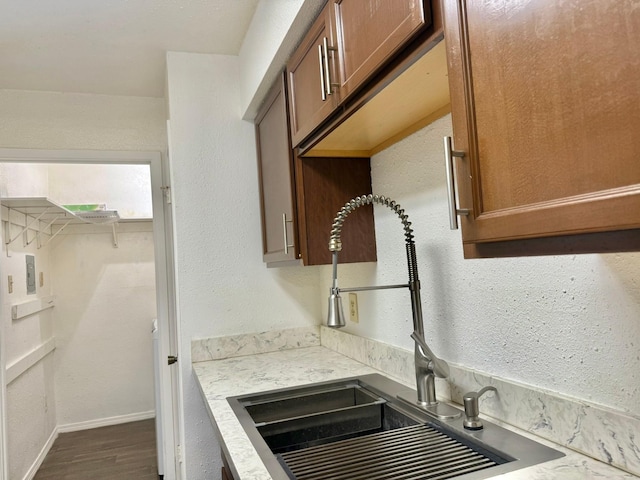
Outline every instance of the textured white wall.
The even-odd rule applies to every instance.
[[[9,246],[9,257],[6,253],[7,249],[3,242],[3,256],[0,262],[2,269],[1,285],[4,292],[2,317],[4,321],[5,349],[5,357],[8,365],[20,358],[33,349],[39,346],[51,336],[51,309],[15,321],[11,320],[11,305],[17,304],[51,295],[51,285],[50,258],[49,251],[45,249],[37,249],[35,240],[28,246],[23,246],[23,237],[21,236]],[[27,294],[26,277],[26,262],[25,258],[27,254],[35,257],[36,283],[36,294]],[[11,224],[11,238],[15,237],[22,229],[16,225]],[[8,293],[8,275],[13,276],[13,293]],[[41,271],[45,277],[44,287],[39,287],[38,278]],[[23,219],[18,215],[11,215],[17,222]],[[30,241],[34,239],[34,232],[30,231],[28,237]],[[3,221],[3,233],[7,225]]]
[[[640,415],[640,358],[637,353],[640,337],[640,253],[581,255],[500,259],[463,260],[460,231],[449,231],[442,137],[452,133],[450,120],[447,116],[372,158],[373,191],[391,197],[405,208],[415,232],[427,339],[435,352],[446,360],[495,375]],[[399,219],[387,207],[375,207],[378,264],[346,265],[339,268],[340,283],[343,287],[370,284],[399,283],[407,280],[403,233]],[[412,350],[409,293],[402,291],[359,293],[360,323],[348,325],[347,331]],[[328,289],[331,273],[325,267],[322,280]]]
[[[121,219],[152,218],[150,173],[148,165],[105,165],[10,163],[0,163],[0,194],[4,197],[47,197],[61,205],[105,203],[109,209],[118,211]]]
[[[160,98],[115,96],[10,90],[0,90],[0,148],[82,149],[127,150],[156,150],[163,151],[166,147],[166,137],[164,100]]]
[[[49,195],[52,200],[64,205],[106,203],[107,208],[118,211],[121,218],[125,219],[138,218],[152,218],[150,170],[148,165],[82,165],[57,164],[49,166]],[[88,181],[94,179],[100,181]]]
[[[47,197],[49,190],[48,169],[46,165],[39,165],[20,163],[0,163],[0,197]]]
[[[8,455],[9,479],[23,479],[56,427],[53,378],[54,374],[53,356],[50,354],[8,385],[6,402],[7,408]]]
[[[244,119],[253,119],[262,101],[273,83],[282,71],[286,62],[296,47],[299,41],[315,18],[325,2],[324,0],[261,0],[258,4],[251,23],[243,42],[239,55],[240,63],[241,111]]]
[[[122,224],[118,235],[119,247],[113,248],[111,230],[98,227],[79,226],[66,235],[57,236],[50,246],[53,289],[56,299],[54,331],[56,337],[55,368],[56,408],[59,426],[145,412],[154,411],[153,368],[151,325],[156,315],[153,237],[150,223]],[[95,233],[84,233],[88,228]]]
[[[246,109],[263,79],[295,16],[304,0],[261,0],[258,4],[240,51],[240,72],[242,111]]]
[[[187,479],[194,480],[216,477],[219,473],[218,447],[211,424],[191,372],[190,343],[193,338],[305,326],[318,323],[320,304],[317,293],[318,276],[315,268],[267,269],[262,262],[256,158],[253,124],[241,120],[238,58],[170,52],[167,57],[169,106],[171,122],[170,135],[174,218],[175,222],[179,317],[182,339],[181,350],[184,396]]]
[[[6,362],[9,366],[53,336],[52,309],[48,309],[38,313],[13,321],[11,317],[11,305],[51,295],[51,285],[50,252],[46,249],[37,249],[35,241],[28,246],[24,247],[22,238],[19,238],[9,246],[10,257],[3,242],[0,262],[2,297],[2,331]],[[53,368],[53,356],[50,354],[8,385],[6,402],[7,414],[7,426],[10,478],[23,478],[56,426]],[[27,254],[35,256],[36,280],[43,272],[45,281],[42,287],[36,282],[36,294],[27,294],[25,257]],[[8,293],[8,274],[13,276],[13,293]],[[20,230],[19,226],[11,225],[12,239]],[[16,221],[22,220],[19,215],[14,217]],[[29,233],[29,240],[33,239],[33,232]],[[7,224],[3,222],[3,234]]]

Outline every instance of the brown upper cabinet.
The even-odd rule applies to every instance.
[[[335,26],[337,42],[335,49],[339,71],[339,83],[340,101],[343,102],[361,87],[399,50],[422,29],[431,24],[429,2],[425,5],[424,1],[408,0],[368,0],[364,1],[342,0],[330,0],[329,5],[332,9],[332,20]]]
[[[335,215],[346,202],[357,196],[371,193],[370,158],[300,158],[294,155],[290,142],[285,78],[283,74],[270,91],[258,113],[255,122],[261,209],[263,260],[268,266],[286,266],[294,264],[315,265],[331,263],[331,253],[328,248],[331,226]],[[376,250],[373,211],[371,205],[357,209],[343,228],[344,247],[340,257],[341,263],[376,261]]]
[[[288,86],[290,94],[291,132],[293,146],[299,145],[330,116],[344,108],[344,104],[420,32],[432,24],[430,0],[330,0],[287,64]]]
[[[460,216],[465,257],[475,257],[575,252],[640,250],[640,11],[629,2],[610,0],[512,2],[500,0],[490,3],[461,0],[443,0],[450,90],[457,183],[458,209],[470,211]]]
[[[293,147],[297,145],[334,112],[338,105],[339,92],[334,89],[336,70],[331,49],[335,48],[335,31],[331,17],[331,2],[324,8],[290,59],[287,65],[287,70],[290,105],[291,135]]]
[[[297,233],[297,218],[295,209],[294,172],[293,154],[290,143],[286,91],[284,84],[284,76],[281,76],[269,93],[255,120],[255,125],[261,208],[263,259],[266,264],[297,260],[299,253],[299,245]]]

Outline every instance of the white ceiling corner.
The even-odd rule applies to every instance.
[[[0,89],[32,90],[120,95],[162,97],[164,92],[165,53],[169,51],[237,55],[259,0],[56,0],[14,0],[0,3]]]

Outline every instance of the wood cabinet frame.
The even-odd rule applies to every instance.
[[[370,158],[323,158],[319,157],[303,158],[299,156],[295,158],[297,203],[299,215],[299,231],[302,257],[305,265],[316,265],[329,264],[333,261],[328,247],[332,223],[339,210],[354,197],[372,193],[370,166]],[[349,220],[344,223],[341,236],[343,245],[339,258],[340,263],[373,262],[377,261],[373,205],[367,205],[359,208],[349,215]]]

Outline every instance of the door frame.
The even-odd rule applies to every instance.
[[[170,355],[180,356],[179,330],[177,322],[173,241],[173,225],[171,212],[169,184],[170,180],[168,160],[160,151],[57,150],[33,149],[12,149],[0,148],[0,163],[25,163],[58,164],[62,163],[95,164],[149,165],[152,195],[154,256],[155,263],[157,316],[160,348],[160,358],[166,358]],[[181,480],[180,449],[181,439],[184,431],[183,418],[180,412],[182,403],[181,374],[177,362],[172,368],[165,364],[161,370],[161,401],[162,423],[164,434],[163,448],[164,452],[164,480]],[[0,334],[0,480],[8,480],[8,459],[5,404],[6,394],[5,372],[6,366],[3,347],[4,337]]]

